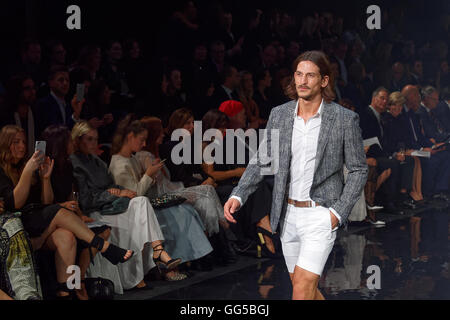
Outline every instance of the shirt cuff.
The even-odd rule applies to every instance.
[[[236,199],[239,201],[240,205],[241,208],[242,206],[242,199],[240,197],[236,196],[231,196],[230,199],[233,199],[231,198]]]
[[[337,230],[339,227],[341,223],[341,217],[334,209],[330,207],[329,210],[336,216],[339,221],[338,225],[331,231],[333,231]]]

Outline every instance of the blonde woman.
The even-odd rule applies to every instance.
[[[134,252],[122,249],[95,235],[74,212],[75,204],[71,201],[53,205],[54,195],[50,180],[52,174],[54,161],[37,151],[33,155],[27,162],[25,158],[27,151],[27,144],[24,130],[17,126],[7,125],[0,131],[0,197],[4,198],[4,208],[11,212],[22,211],[21,219],[24,227],[31,239],[31,243],[34,250],[42,248],[55,251],[55,261],[58,283],[57,296],[65,298],[71,298],[71,292],[66,285],[66,281],[69,276],[66,272],[68,266],[75,264],[76,245],[75,237],[88,243],[90,247],[100,250],[104,256],[114,264],[128,261]]]
[[[405,120],[402,115],[403,105],[405,104],[406,100],[402,93],[398,91],[390,93],[388,103],[389,113],[386,113],[382,119],[385,127],[384,144],[386,151],[391,154],[400,152],[404,154],[406,162],[414,162],[413,176],[405,175],[401,178],[413,180],[403,184],[401,192],[404,194],[409,191],[409,196],[416,202],[420,203],[423,199],[421,188],[422,180],[422,173],[421,164],[419,158],[411,155],[412,150],[408,144],[409,139],[408,138],[405,125]],[[409,184],[412,187],[408,187]]]
[[[144,280],[145,274],[156,264],[161,267],[172,269],[180,263],[180,259],[172,259],[164,249],[162,244],[164,237],[154,211],[147,197],[137,197],[135,192],[124,188],[116,184],[105,163],[95,155],[98,147],[98,132],[87,122],[83,121],[76,124],[72,131],[75,152],[70,157],[74,172],[74,176],[78,184],[80,206],[84,213],[88,215],[92,212],[100,212],[102,216],[102,221],[111,227],[111,241],[132,248],[136,253],[129,263],[119,266],[119,275],[124,289],[138,289],[151,288]]]
[[[165,193],[159,193],[157,189],[163,182],[160,174],[164,164],[155,159],[145,159],[141,163],[138,155],[146,144],[148,133],[147,128],[138,120],[133,120],[133,114],[129,114],[125,119],[120,122],[113,140],[112,150],[113,154],[109,169],[117,184],[136,192],[138,196],[146,196],[151,199],[161,196]],[[159,223],[164,226],[163,233],[166,238],[165,247],[173,255],[182,258],[183,262],[196,260],[205,256],[213,250],[205,234],[205,228],[196,210],[189,203],[183,203],[166,208],[155,210]],[[173,271],[164,275],[167,280],[172,281],[186,278],[185,274]]]

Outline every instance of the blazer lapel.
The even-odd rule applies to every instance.
[[[291,102],[285,110],[286,113],[283,118],[286,121],[283,121],[280,127],[280,168],[287,170],[289,170],[291,157],[291,152],[292,136],[294,120],[295,115],[296,101]]]
[[[322,160],[325,147],[327,143],[335,117],[335,112],[333,108],[332,108],[330,104],[324,101],[323,106],[321,121],[321,125],[319,133],[318,143],[317,148],[315,166],[315,172],[314,176],[316,176],[316,172],[318,167]]]

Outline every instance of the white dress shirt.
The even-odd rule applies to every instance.
[[[318,111],[318,112],[305,123],[304,119],[297,115],[298,111],[298,101],[295,109],[294,118],[295,116],[292,135],[291,152],[291,157],[290,174],[291,178],[289,190],[289,198],[299,201],[313,200],[310,197],[310,191],[314,176],[317,147],[321,123],[321,118],[323,107],[323,98]],[[341,221],[341,216],[332,208],[328,208],[337,218],[339,222],[338,226],[333,229],[333,231],[337,229]],[[236,196],[230,197],[237,199],[242,206],[242,199]]]

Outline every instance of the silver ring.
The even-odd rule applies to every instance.
[[[72,208],[75,208],[75,205],[72,205]]]

